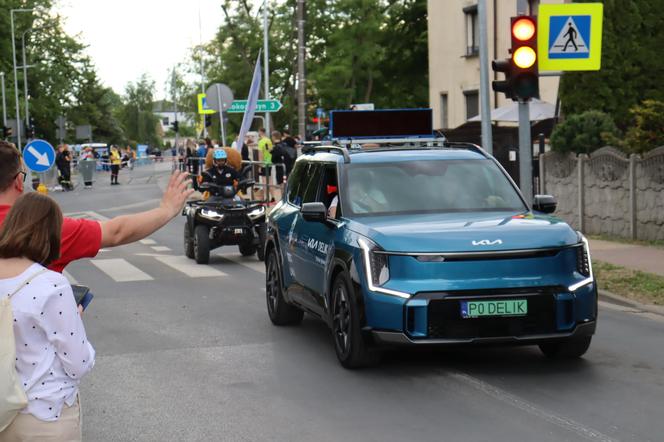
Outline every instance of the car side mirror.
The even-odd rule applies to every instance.
[[[535,195],[533,203],[533,210],[548,214],[555,212],[557,206],[557,202],[555,197],[551,195]]]
[[[304,219],[307,221],[316,222],[325,222],[327,219],[327,211],[325,205],[321,202],[311,202],[302,204],[302,206],[300,210]]]

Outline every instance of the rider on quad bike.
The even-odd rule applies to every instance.
[[[222,148],[215,148],[213,151],[213,166],[202,173],[202,183],[208,182],[224,187],[227,186],[232,186],[236,187],[240,177],[238,171],[234,168],[227,164],[227,152]]]

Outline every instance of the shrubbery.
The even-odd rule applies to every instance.
[[[552,149],[559,152],[589,153],[610,143],[610,140],[617,139],[619,133],[615,124],[609,115],[603,112],[594,110],[590,110],[580,114],[572,115],[556,126],[551,136],[551,141]]]
[[[629,111],[632,118],[632,122],[624,134],[619,131],[610,116],[604,112],[593,110],[570,116],[556,126],[551,136],[552,149],[561,152],[589,153],[603,146],[610,145],[628,153],[642,153],[664,145],[664,102],[655,100],[645,100],[640,104],[633,107]]]

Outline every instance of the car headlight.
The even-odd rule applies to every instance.
[[[260,206],[250,211],[247,215],[249,219],[253,221],[259,218],[265,214],[265,208],[264,206]]]
[[[219,213],[213,210],[207,209],[201,209],[200,213],[202,217],[215,221],[220,221],[224,219],[224,214]]]
[[[411,295],[406,293],[380,287],[390,279],[389,266],[389,257],[385,254],[379,253],[381,250],[378,245],[367,239],[363,238],[358,238],[358,244],[362,250],[366,277],[369,290],[376,292],[390,295],[408,299]]]
[[[578,273],[586,277],[585,279],[574,284],[568,287],[569,292],[573,292],[584,286],[593,282],[594,278],[592,269],[592,265],[588,241],[579,231],[578,233],[582,242],[582,246],[577,248],[577,269]]]

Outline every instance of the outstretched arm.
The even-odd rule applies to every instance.
[[[112,247],[131,243],[144,238],[158,230],[180,213],[188,197],[193,193],[193,189],[188,189],[188,174],[184,172],[176,172],[171,177],[158,208],[135,214],[119,216],[101,223],[102,236],[101,247]]]

